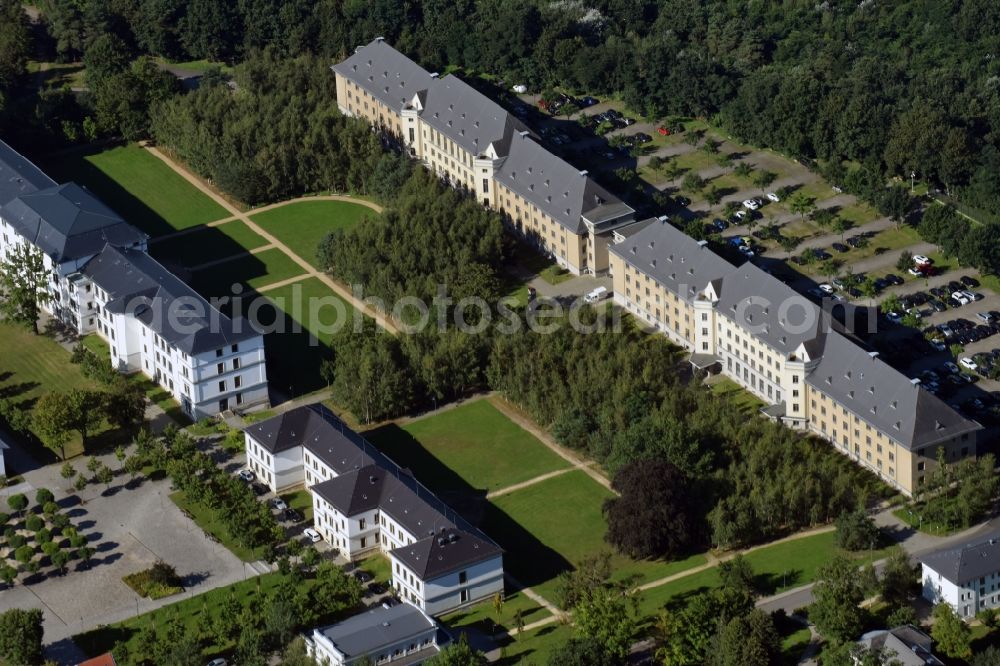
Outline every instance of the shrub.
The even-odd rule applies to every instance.
[[[44,527],[38,531],[36,535],[36,541],[41,544],[46,544],[52,541],[52,536],[51,531]]]
[[[39,516],[35,515],[30,515],[27,519],[25,524],[27,529],[31,530],[33,532],[37,532],[43,528],[45,524],[43,519]]]
[[[12,534],[7,537],[7,542],[9,547],[15,550],[25,545],[27,542],[25,537],[21,535],[16,534]]]
[[[36,504],[42,506],[50,502],[54,502],[54,494],[46,488],[39,488],[36,492],[35,496]]]

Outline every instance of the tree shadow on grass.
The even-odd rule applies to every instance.
[[[247,255],[248,250],[217,227],[203,227],[197,231],[151,243],[149,252],[161,263],[181,266],[188,269],[210,262],[228,258]]]
[[[753,583],[755,589],[763,596],[769,596],[774,594],[781,588],[789,588],[794,587],[802,581],[804,572],[799,569],[790,568],[788,571],[780,573],[762,573],[754,576]]]

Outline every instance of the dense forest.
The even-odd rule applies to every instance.
[[[206,59],[235,63],[264,48],[286,58],[313,53],[329,63],[379,34],[432,70],[460,66],[540,89],[555,85],[593,94],[618,94],[634,107],[655,116],[679,114],[708,117],[742,139],[839,166],[845,161],[881,176],[908,176],[911,171],[978,208],[1000,212],[1000,62],[1000,6],[992,0],[788,1],[783,3],[679,0],[599,0],[550,3],[533,0],[318,0],[135,0],[44,0],[40,5],[57,54],[64,59],[78,59],[101,35],[116,34],[135,52],[177,60]]]

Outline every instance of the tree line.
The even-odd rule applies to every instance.
[[[377,0],[373,2],[250,0],[180,0],[119,3],[108,0],[46,0],[39,4],[59,57],[76,60],[102,35],[114,34],[133,51],[176,60],[202,59],[237,63],[266,48],[286,58],[316,53],[328,64],[380,35],[432,71],[457,65],[543,90],[558,85],[580,93],[620,96],[631,106],[655,118],[673,114],[708,118],[743,140],[830,163],[855,162],[884,176],[908,178],[911,172],[981,209],[1000,210],[1000,102],[992,83],[998,65],[990,55],[1000,24],[1000,12],[990,0],[800,4],[778,8],[766,4],[669,0],[618,0],[597,4],[483,0],[455,3],[438,0]]]

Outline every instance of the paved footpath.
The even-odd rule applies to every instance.
[[[334,280],[326,273],[317,269],[293,251],[288,246],[254,222],[248,214],[239,210],[188,170],[175,162],[156,147],[148,145],[144,148],[162,161],[174,171],[227,211],[232,216],[216,222],[211,226],[217,226],[226,222],[238,220],[244,223],[253,231],[267,240],[269,244],[280,250],[305,271],[306,275],[299,278],[313,277],[317,278],[353,307],[369,316],[379,325],[388,331],[395,334],[399,332],[396,326],[382,314],[356,298],[345,286]],[[332,195],[325,197],[313,197],[285,202],[253,210],[254,214],[304,200],[331,200],[348,201],[365,205],[375,210],[381,211],[380,207],[373,203],[338,195]],[[276,285],[267,285],[272,289]]]

